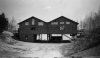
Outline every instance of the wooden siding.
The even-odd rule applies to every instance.
[[[77,24],[74,22],[69,20],[69,19],[63,17],[59,17],[61,18],[58,18],[54,20],[47,23],[44,22],[38,19],[34,18],[30,18],[24,22],[23,22],[19,25],[20,31],[19,29],[20,32],[18,33],[23,34],[76,34],[77,32]],[[37,30],[31,30],[32,23],[32,19],[35,19],[35,29]],[[39,26],[38,23],[38,22],[42,22],[45,24],[43,26]],[[58,24],[56,25],[51,25],[52,22],[58,22]],[[65,29],[64,30],[60,30],[60,26],[66,26],[64,27]],[[25,25],[25,22],[29,22],[29,25]],[[64,22],[64,24],[60,24],[60,22]],[[66,24],[66,22],[70,22],[70,24]]]
[[[48,34],[76,34],[77,32],[77,24],[76,23],[66,19],[67,18],[62,17],[60,18],[58,18],[48,23],[49,28],[48,26],[49,30],[48,28]],[[58,25],[51,25],[51,22],[58,22]],[[60,30],[60,26],[65,26],[64,29],[65,30]],[[60,22],[64,22],[64,24],[60,24]],[[70,22],[70,24],[66,24],[66,22]]]
[[[19,33],[22,34],[42,34],[40,33],[46,34],[47,32],[47,24],[44,22],[38,19],[34,18],[31,18],[27,20],[26,21],[21,23],[19,27],[20,28]],[[35,26],[35,30],[31,30],[32,25],[33,27],[32,23],[32,19],[36,20],[35,21],[35,25],[33,26]],[[38,23],[39,22],[43,22],[43,26],[39,26]],[[25,25],[25,22],[29,22],[29,25]]]
[[[34,38],[33,34],[20,34],[20,39],[21,41],[30,42],[34,42],[35,41]],[[26,36],[28,36],[27,38],[26,40]]]
[[[19,30],[20,38],[22,41],[31,42],[35,42],[34,34],[77,34],[77,23],[68,19],[64,17],[60,17],[47,23],[48,22],[45,22],[39,19],[34,17],[32,17],[28,18],[28,19],[23,21],[20,23],[19,24]],[[44,23],[43,26],[39,26],[38,23],[39,22],[43,22]],[[60,26],[65,26],[64,30],[60,30]],[[35,25],[32,25],[32,19],[36,20],[35,21]],[[55,25],[51,25],[52,22],[57,22],[59,23]],[[29,25],[25,25],[25,22],[29,22]],[[31,27],[35,27],[35,30],[32,30]],[[64,22],[64,24],[60,24],[60,22]],[[66,24],[66,22],[70,22],[70,24]],[[26,35],[28,38],[29,39],[26,39]]]

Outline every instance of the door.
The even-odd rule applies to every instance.
[[[37,41],[37,34],[33,34],[34,43],[35,42]]]

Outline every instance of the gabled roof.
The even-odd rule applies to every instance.
[[[60,18],[64,18],[77,24],[80,24],[70,19],[63,16],[61,16],[47,23],[50,23],[59,19]]]
[[[78,23],[70,19],[63,16],[61,16],[49,22],[46,22],[33,16],[23,21],[18,23],[19,24],[20,24],[28,20],[32,19],[36,19],[45,23],[50,23],[59,19],[60,18],[64,18],[77,24],[78,24]]]
[[[41,21],[45,23],[48,23],[44,21],[33,16],[25,20],[22,20],[24,21],[17,23],[20,24],[31,19],[35,19]]]

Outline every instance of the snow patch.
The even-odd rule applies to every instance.
[[[10,57],[15,58],[14,54],[17,56],[21,56],[18,58],[63,58],[63,54],[62,56],[60,47],[62,47],[64,45],[68,46],[70,44],[57,44],[43,43],[44,44],[37,43],[33,43],[23,42],[15,40],[10,36],[5,36],[7,35],[3,34],[4,36],[1,40],[1,36],[0,39],[0,58],[2,54],[3,55],[2,53],[1,55],[1,52],[5,52],[6,54],[4,54],[5,57],[7,55],[7,58],[9,56],[9,58],[10,58]],[[14,44],[9,44],[9,43],[13,43]],[[10,53],[12,55],[9,55]],[[2,41],[3,40],[5,41]]]
[[[14,36],[14,34],[8,31],[4,31],[1,33],[9,36]]]

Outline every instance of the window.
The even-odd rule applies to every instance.
[[[32,25],[36,24],[35,23],[35,19],[32,19]]]
[[[60,26],[60,30],[64,30],[65,28],[65,26]]]
[[[60,22],[60,24],[64,24],[64,22]]]
[[[36,29],[41,30],[41,27],[39,27]]]
[[[25,22],[25,25],[29,25],[29,22]]]
[[[51,30],[51,27],[47,28],[50,30]]]
[[[70,24],[70,22],[66,22],[66,24]]]
[[[57,22],[51,22],[51,25],[57,25],[59,23]]]
[[[36,27],[35,26],[31,26],[31,30],[36,30]]]
[[[38,22],[39,27],[40,26],[43,26],[43,22]]]
[[[25,39],[28,39],[28,35],[27,36],[26,34]]]

